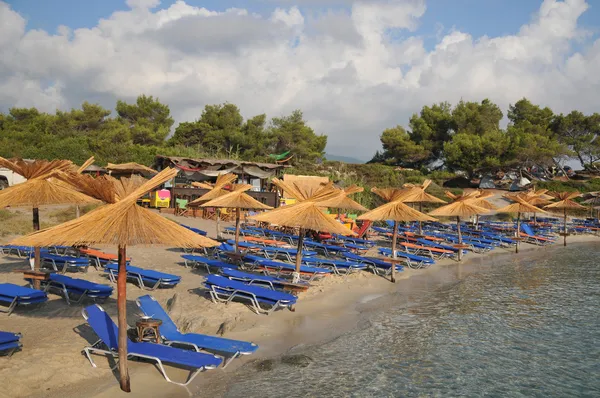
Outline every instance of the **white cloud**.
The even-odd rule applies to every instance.
[[[141,93],[157,96],[169,105],[178,122],[198,118],[204,105],[228,101],[238,105],[246,116],[262,113],[277,117],[299,107],[316,130],[329,135],[328,151],[368,159],[379,146],[379,135],[383,129],[399,123],[406,125],[410,116],[424,105],[440,101],[479,100],[488,97],[504,108],[524,96],[561,112],[577,109],[587,112],[596,111],[600,105],[597,95],[600,84],[600,41],[591,42],[589,34],[580,28],[577,21],[589,6],[584,0],[545,0],[530,22],[513,35],[498,37],[472,37],[468,32],[454,31],[441,35],[434,48],[427,52],[422,38],[413,33],[426,9],[425,0],[382,0],[364,1],[330,0],[328,4],[351,4],[350,8],[303,14],[297,6],[303,6],[313,0],[291,0],[287,8],[276,8],[268,15],[257,15],[247,10],[233,9],[219,12],[189,5],[180,0],[164,10],[157,10],[158,0],[127,0],[131,10],[116,12],[90,29],[69,29],[62,26],[55,35],[41,30],[26,30],[25,20],[0,0],[0,111],[15,106],[34,106],[47,111],[78,106],[84,100],[97,101],[112,109],[117,99],[132,100]],[[390,33],[399,31],[403,40],[392,39]],[[584,50],[572,53],[575,42]]]

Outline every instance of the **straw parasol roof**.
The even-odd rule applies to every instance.
[[[69,187],[58,183],[49,179],[55,174],[51,172],[45,176],[30,179],[24,183],[15,185],[4,190],[0,191],[0,208],[9,206],[14,207],[25,207],[38,208],[45,205],[76,204],[83,204],[96,202],[97,200],[73,189]]]
[[[342,189],[334,188],[330,188],[337,194],[330,199],[319,201],[319,206],[325,207],[361,211],[368,211],[368,209],[352,199],[347,196],[350,195],[361,192],[365,189],[364,188],[353,185],[349,187]],[[325,185],[326,188],[329,185]]]
[[[236,175],[232,173],[227,174],[222,174],[218,176],[216,181],[214,185],[211,190],[202,196],[189,203],[188,205],[198,205],[205,202],[214,199],[231,192],[225,189],[226,185],[230,184],[237,179]]]
[[[355,235],[355,233],[345,227],[337,221],[324,214],[320,206],[317,202],[309,201],[305,201],[291,205],[278,208],[249,218],[262,222],[288,227],[305,229],[332,233],[344,235]]]
[[[426,214],[420,212],[404,204],[402,200],[398,200],[396,201],[390,202],[376,208],[358,217],[358,219],[365,220],[391,220],[403,222],[418,221],[436,221],[436,219]]]
[[[515,202],[503,207],[496,210],[499,213],[547,213],[542,209],[537,207],[527,202],[523,199],[518,196],[505,196]]]
[[[73,162],[66,160],[55,160],[51,161],[41,160],[37,160],[32,162],[21,159],[6,159],[0,156],[0,166],[7,168],[22,176],[26,179],[36,178],[45,175],[54,170],[60,170],[65,171],[69,169],[73,166]]]
[[[411,187],[403,188],[402,189],[396,188],[382,188],[372,187],[371,191],[379,196],[387,202],[395,201],[399,199],[411,191],[412,189]]]
[[[271,181],[283,191],[284,195],[289,195],[299,201],[305,200],[315,195],[320,190],[322,186],[330,183],[329,178],[327,177],[313,176],[303,176],[299,175],[285,174],[282,180],[276,178]]]
[[[581,209],[586,208],[575,201],[571,200],[582,195],[577,191],[575,192],[557,192],[552,194],[553,197],[558,200],[558,202],[547,205],[543,208],[553,210],[560,210],[567,209],[565,210],[577,209]]]
[[[117,164],[108,163],[106,169],[112,172],[116,171],[122,173],[144,173],[157,174],[158,171],[143,165],[133,162]]]
[[[14,244],[36,246],[50,246],[54,245],[77,246],[89,246],[101,244],[124,246],[129,245],[144,245],[163,244],[178,247],[210,247],[218,245],[217,242],[197,234],[158,214],[137,205],[136,200],[150,190],[170,179],[178,172],[173,169],[165,169],[153,178],[132,191],[128,195],[114,203],[100,207],[77,219],[16,239]],[[132,189],[131,182],[121,183],[122,193]]]
[[[429,215],[436,216],[459,217],[469,217],[473,215],[478,215],[485,214],[489,212],[489,210],[483,207],[479,206],[475,204],[470,200],[458,200],[449,204],[438,208],[428,213]]]
[[[202,204],[201,207],[212,207],[231,208],[250,209],[267,210],[272,209],[272,207],[262,203],[252,197],[245,192],[252,188],[253,185],[245,184],[236,186],[232,192],[229,192],[219,197]]]

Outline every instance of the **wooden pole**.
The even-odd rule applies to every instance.
[[[520,229],[520,212],[518,212],[517,221],[517,228],[515,234],[516,249],[515,253],[519,253],[519,247]]]
[[[458,261],[462,261],[462,237],[460,223],[460,218],[461,217],[457,216],[457,224],[458,240],[459,246],[458,257]]]
[[[394,231],[393,229],[392,242],[392,259],[396,260],[397,256],[396,251],[397,238],[398,230],[397,225],[397,221],[394,221],[393,225]],[[391,270],[390,279],[392,283],[396,282],[395,278],[395,274],[396,262],[392,260],[392,266]]]
[[[299,235],[297,251],[295,267],[295,273],[294,271],[292,282],[294,283],[298,283],[299,281],[302,256],[302,252],[305,232],[303,228],[299,228]]]
[[[219,208],[215,208],[216,216],[216,238],[219,239],[220,237],[220,210]]]
[[[567,246],[567,217],[566,208],[562,209],[564,210],[564,246]]]
[[[422,226],[422,221],[417,222],[419,223],[419,235],[423,235]],[[422,212],[422,202],[419,202],[419,211]]]
[[[475,224],[474,228],[476,232],[478,229],[479,218],[479,214],[476,214],[475,219]]]
[[[236,253],[239,253],[239,244],[240,224],[240,208],[236,208],[236,220],[235,239],[235,247]]]
[[[34,247],[34,264],[33,271],[40,271],[41,259],[41,247]],[[39,208],[33,208],[33,215],[32,219],[34,231],[40,231]],[[33,284],[34,289],[40,289],[41,281],[34,279]]]
[[[124,245],[118,247],[118,270],[117,285],[118,295],[117,299],[118,319],[118,344],[119,366],[119,379],[121,389],[126,392],[130,392],[130,380],[128,372],[127,355],[127,345],[128,339],[127,334],[126,299],[126,282],[127,278],[126,263],[126,246]]]
[[[76,207],[76,218],[79,218],[80,216],[80,207],[78,204]]]

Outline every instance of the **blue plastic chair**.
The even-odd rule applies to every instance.
[[[149,359],[156,362],[159,370],[168,382],[183,386],[189,385],[201,370],[216,368],[222,363],[222,359],[213,355],[186,350],[163,345],[144,342],[134,342],[128,339],[127,344],[127,358]],[[96,353],[118,357],[118,327],[100,305],[93,305],[83,309],[82,314],[90,326],[100,339],[91,346],[83,348],[85,353],[92,366],[96,367],[90,354]],[[192,369],[186,382],[182,383],[176,382],[169,378],[164,368],[163,363]],[[101,344],[105,345],[108,349],[98,348]]]

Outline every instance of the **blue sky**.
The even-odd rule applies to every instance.
[[[453,27],[477,37],[484,35],[497,36],[516,33],[521,26],[529,22],[533,13],[538,10],[542,1],[534,0],[426,0],[427,11],[421,19],[419,27],[415,34],[425,37],[426,47],[431,48],[436,43],[436,34],[441,27],[445,33]],[[27,19],[29,29],[43,29],[54,34],[58,26],[63,25],[73,28],[90,27],[94,26],[100,18],[107,18],[113,11],[129,9],[123,0],[5,0],[17,11]],[[214,10],[221,11],[232,7],[245,8],[257,13],[268,13],[278,6],[288,7],[297,3],[292,0],[261,0],[257,1],[239,0],[185,0],[188,4]],[[580,18],[580,25],[592,31],[596,37],[600,26],[600,1],[590,1],[591,5],[587,12]],[[340,8],[339,2],[323,0],[321,7],[300,7],[302,11],[317,11],[331,7]],[[176,0],[162,0],[159,8],[167,8]]]

